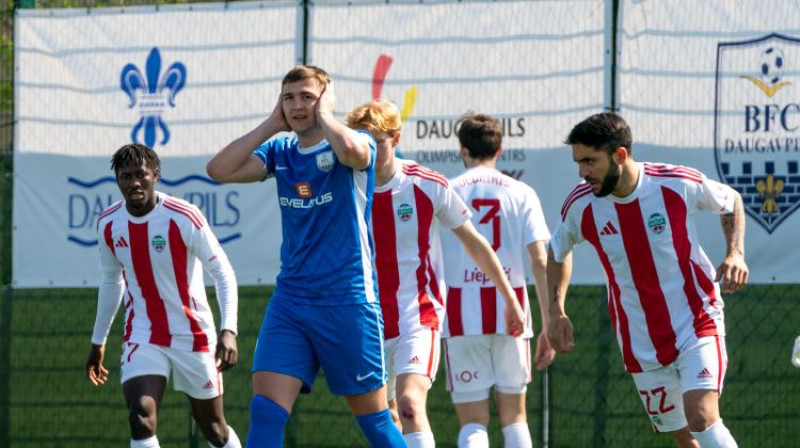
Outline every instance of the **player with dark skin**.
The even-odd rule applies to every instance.
[[[159,375],[144,375],[132,378],[123,384],[123,391],[129,414],[129,420],[132,439],[146,439],[156,434],[157,426],[157,414],[166,388],[167,378]],[[126,209],[130,215],[137,217],[145,216],[156,207],[158,199],[154,186],[161,176],[157,167],[147,166],[146,161],[142,161],[140,165],[128,164],[116,168],[116,182],[125,200]],[[195,419],[205,438],[214,446],[223,446],[228,439],[228,427],[224,417],[222,395],[206,400],[196,399],[187,395]],[[216,350],[217,367],[220,372],[228,370],[238,362],[238,351],[235,333],[224,329],[220,334]],[[89,382],[95,386],[101,386],[107,383],[109,372],[103,364],[105,353],[105,345],[92,344],[86,363],[86,372]]]

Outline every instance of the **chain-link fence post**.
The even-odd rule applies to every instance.
[[[542,381],[542,437],[541,444],[542,448],[549,448],[550,415],[550,410],[549,395],[550,391],[549,386],[549,368],[547,368],[541,373]],[[547,331],[544,327],[541,331]]]
[[[191,409],[189,411],[189,448],[199,448],[199,440],[196,421],[193,416]]]
[[[12,309],[12,301],[13,291],[10,286],[6,286],[0,295],[0,428],[4,428],[0,433],[0,446],[5,447],[10,446],[10,374],[11,370],[10,361],[11,333],[10,333]]]

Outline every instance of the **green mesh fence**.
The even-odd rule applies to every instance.
[[[120,314],[109,338],[106,363],[112,379],[103,387],[92,387],[85,378],[84,368],[95,311],[96,289],[4,290],[0,304],[0,413],[0,447],[92,447],[127,446],[128,440],[127,415],[119,382],[119,351],[122,331]],[[723,417],[742,447],[793,447],[800,436],[800,370],[790,366],[789,356],[800,316],[800,286],[748,286],[743,292],[727,297],[728,346],[730,363],[721,404]],[[611,331],[602,287],[574,287],[567,306],[575,325],[577,349],[572,353],[558,356],[549,371],[549,447],[673,446],[669,436],[653,434],[630,376],[623,372],[621,359]],[[311,394],[300,397],[287,429],[287,447],[356,447],[367,446],[343,399],[329,394],[322,374]],[[242,288],[240,299],[240,364],[224,375],[226,418],[243,438],[247,431],[252,353],[269,292],[269,288]],[[205,446],[205,442],[193,432],[187,399],[169,386],[160,411],[158,434],[163,446]],[[429,397],[429,415],[439,447],[455,447],[459,425],[450,399],[444,388],[443,365]],[[542,446],[543,374],[537,373],[528,393],[528,418],[535,446]],[[490,429],[492,446],[502,446],[502,436],[495,419]]]

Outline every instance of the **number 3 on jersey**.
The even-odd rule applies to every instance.
[[[472,200],[471,205],[479,214],[482,209],[485,210],[485,214],[483,214],[478,222],[479,225],[485,225],[491,223],[492,228],[491,233],[492,237],[490,243],[492,248],[495,252],[501,247],[500,210],[500,201],[497,199],[476,199],[478,198]]]

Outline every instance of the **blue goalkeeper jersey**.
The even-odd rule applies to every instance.
[[[370,135],[371,162],[366,169],[358,171],[340,163],[330,144],[325,140],[309,148],[301,148],[296,137],[280,137],[269,140],[253,151],[265,163],[268,173],[276,178],[282,222],[281,268],[277,281],[274,297],[308,304],[329,305],[364,303],[376,301],[372,240],[368,225],[372,204],[375,170],[374,165],[376,148],[374,139]]]

